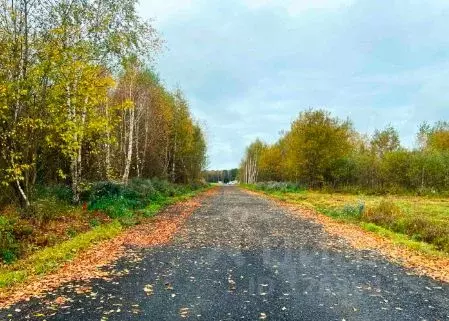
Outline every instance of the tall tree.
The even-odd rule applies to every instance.
[[[399,134],[391,125],[382,130],[376,130],[371,141],[371,146],[374,153],[381,158],[387,153],[390,152],[399,150],[400,146]]]
[[[332,175],[332,170],[338,160],[350,154],[352,147],[350,140],[352,129],[352,124],[348,121],[341,121],[336,118],[332,118],[329,113],[322,110],[308,110],[300,114],[299,118],[292,123],[291,129],[285,138],[288,148],[287,155],[289,170],[295,179],[309,184],[312,186],[321,186],[325,181],[330,179]]]

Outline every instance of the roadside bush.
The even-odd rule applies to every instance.
[[[134,179],[129,182],[129,184],[124,189],[124,193],[125,197],[130,198],[146,200],[152,199],[155,195],[157,193],[158,193],[154,187],[152,181],[147,179]]]
[[[69,205],[60,202],[53,197],[49,198],[45,198],[39,199],[35,201],[28,207],[21,210],[21,217],[25,219],[33,220],[39,224],[44,224],[52,220],[56,219],[63,213],[69,210]]]
[[[103,212],[112,218],[118,218],[132,216],[131,210],[143,206],[139,196],[139,193],[119,183],[111,182],[99,182],[94,184],[93,184],[90,190],[88,209],[93,211],[97,210]]]
[[[351,205],[349,204],[345,205],[341,211],[343,215],[343,216],[347,217],[356,218],[360,218],[362,215],[364,211],[365,207],[364,203],[360,202],[359,203],[355,205]]]
[[[61,202],[70,203],[71,203],[72,199],[72,191],[70,187],[66,185],[53,185],[45,186],[39,185],[38,187],[37,185],[34,195],[34,199],[38,199],[36,200],[47,198],[51,198]]]
[[[382,200],[377,206],[368,208],[364,212],[362,216],[362,220],[392,229],[395,223],[397,223],[403,216],[401,209],[390,200]]]
[[[91,219],[89,222],[90,227],[93,227],[91,228],[97,227],[101,225],[101,222],[97,219],[93,218],[95,219]]]
[[[365,209],[365,207],[364,203],[360,202],[356,204],[346,204],[343,208],[321,209],[320,210],[320,211],[329,216],[337,218],[351,219],[355,219],[357,220],[361,218]]]
[[[127,199],[122,196],[118,197],[103,197],[96,200],[89,205],[88,209],[94,211],[96,210],[101,211],[108,215],[109,217],[114,219],[123,217],[132,216],[132,212],[131,209],[136,209],[142,204],[138,201]]]
[[[404,223],[404,229],[405,234],[409,235],[421,241],[433,244],[438,247],[438,248],[449,252],[449,225],[446,223],[418,216],[414,216],[407,219]]]
[[[185,194],[193,190],[191,186],[176,185],[164,180],[156,179],[133,179],[126,186],[119,183],[107,182],[102,182],[94,184],[90,190],[88,209],[102,211],[112,218],[126,219],[133,218],[133,211],[137,210],[141,210],[151,205],[159,205],[164,203],[167,198]]]
[[[172,197],[180,194],[175,185],[165,180],[161,180],[161,179],[156,178],[152,180],[152,181],[154,188],[158,191],[164,196],[167,196]]]
[[[19,245],[14,234],[14,222],[5,217],[0,216],[0,258],[3,262],[7,263],[11,263],[17,258],[19,250]]]
[[[260,182],[255,184],[256,188],[261,190],[264,191],[274,192],[275,191],[283,193],[305,191],[305,187],[300,184],[296,183],[288,182],[277,182],[271,181],[269,182]]]
[[[189,185],[189,186],[191,190],[197,190],[203,188],[204,188],[209,185],[205,182],[207,181],[201,180],[197,180],[193,182]]]
[[[90,201],[94,201],[105,197],[110,197],[108,198],[121,196],[123,192],[123,185],[119,183],[112,182],[106,181],[108,182],[100,182],[94,183],[86,194],[89,194],[84,197],[86,197],[87,196]]]
[[[449,252],[449,226],[446,222],[438,221],[432,218],[415,214],[413,216],[404,214],[399,207],[392,202],[384,200],[377,206],[372,208],[368,208],[362,216],[362,220],[387,228],[393,231],[407,235],[418,241],[423,241],[435,245],[438,249]]]

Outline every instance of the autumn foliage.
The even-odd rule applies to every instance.
[[[135,0],[115,1],[35,1],[22,0],[0,2],[0,146],[0,163],[1,203],[17,202],[24,208],[32,205],[35,185],[65,184],[71,187],[73,203],[78,203],[86,184],[93,181],[108,180],[122,181],[125,185],[131,177],[147,178],[158,177],[176,182],[189,183],[199,179],[205,160],[206,145],[202,130],[190,114],[188,103],[180,89],[173,92],[165,88],[152,66],[156,55],[161,51],[163,43],[155,29],[137,15]]]
[[[246,183],[269,181],[289,181],[304,187],[352,192],[391,193],[405,192],[423,194],[446,193],[449,189],[449,123],[439,122],[432,126],[425,124],[421,125],[414,149],[401,146],[398,133],[391,125],[382,130],[376,130],[371,136],[363,135],[355,130],[350,120],[343,120],[333,117],[328,111],[311,109],[301,113],[297,119],[292,122],[290,130],[285,132],[275,144],[267,144],[259,140],[254,141],[247,149],[240,167],[240,179]]]

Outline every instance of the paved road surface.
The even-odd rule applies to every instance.
[[[46,298],[18,304],[7,311],[0,311],[0,320],[208,320],[449,320],[449,286],[426,278],[409,275],[407,271],[369,252],[362,252],[349,248],[343,241],[327,235],[319,225],[293,216],[270,201],[244,193],[235,187],[223,187],[218,194],[205,200],[203,205],[192,216],[170,244],[148,249],[130,249],[130,254],[108,268],[123,272],[124,276],[116,277],[113,281],[95,280],[87,284],[68,284]],[[57,309],[49,302],[62,295],[71,299]],[[91,285],[92,292],[82,293],[79,289]]]

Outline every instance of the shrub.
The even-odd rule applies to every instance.
[[[362,218],[364,221],[387,227],[392,228],[394,224],[398,222],[403,216],[401,209],[390,200],[382,200],[377,206],[368,208],[363,212]]]
[[[360,202],[358,204],[354,205],[346,204],[341,211],[343,215],[343,216],[356,218],[360,218],[362,215],[364,211],[365,207],[364,203]]]
[[[281,192],[285,193],[290,192],[295,192],[304,191],[305,187],[298,183],[286,182],[277,182],[271,181],[269,182],[260,182],[255,184],[256,188],[264,191],[273,192]]]
[[[19,250],[19,245],[14,233],[14,222],[6,218],[7,217],[0,216],[0,259],[6,263],[11,263],[17,258]]]
[[[430,217],[422,216],[418,214],[406,216],[399,207],[395,205],[392,201],[383,201],[375,208],[369,208],[362,216],[362,220],[369,222],[385,227],[395,232],[405,234],[411,237],[415,240],[422,241],[435,245],[438,249],[449,252],[449,225],[445,222],[438,221]]]
[[[123,185],[118,183],[112,182],[106,181],[108,182],[99,182],[92,185],[89,191],[89,195],[88,196],[90,201],[94,201],[103,198],[109,198],[121,196],[123,192]]]
[[[338,218],[351,219],[360,219],[363,214],[365,207],[364,203],[360,202],[356,204],[346,204],[343,208],[321,209],[320,210],[320,211],[329,216]]]
[[[164,196],[168,196],[170,197],[174,196],[178,194],[176,188],[176,186],[165,180],[161,180],[161,179],[156,178],[152,180],[152,181],[154,188]]]
[[[59,202],[53,197],[51,198],[45,198],[37,200],[28,207],[21,210],[21,214],[22,218],[34,220],[40,224],[46,223],[59,217],[61,213],[67,211],[67,206]]]
[[[420,231],[418,231],[420,236],[423,241],[433,244],[440,250],[449,251],[449,226],[447,225],[438,224],[438,222],[434,222],[428,221],[427,224],[423,225]]]
[[[133,217],[133,211],[145,209],[148,205],[165,204],[167,198],[185,194],[192,190],[192,187],[184,185],[176,185],[164,180],[156,179],[151,180],[147,179],[132,179],[127,186],[118,183],[108,182],[102,182],[94,184],[90,190],[88,209],[101,211],[107,214],[110,218],[128,219]],[[142,213],[147,211],[139,211]]]
[[[130,209],[136,208],[139,203],[135,201],[126,199],[121,196],[119,197],[103,197],[97,200],[89,205],[89,210],[98,210],[106,213],[109,217],[114,218],[119,218],[127,216],[132,216],[132,212]]]
[[[47,198],[54,199],[67,203],[71,203],[73,194],[71,189],[69,186],[65,185],[56,185],[44,186],[40,185],[38,186],[37,186],[34,194],[34,198],[38,200],[43,199],[49,199]]]
[[[208,185],[205,181],[199,180],[195,180],[197,181],[192,182],[189,187],[190,187],[191,190],[198,190],[202,188],[204,188]]]
[[[124,189],[124,196],[127,198],[133,199],[148,200],[152,199],[158,192],[154,187],[152,181],[147,179],[132,179],[129,183]]]
[[[23,240],[28,238],[33,235],[35,227],[29,222],[25,220],[18,220],[14,225],[14,234],[16,239],[19,240]]]
[[[76,229],[72,227],[70,227],[66,232],[69,237],[71,238],[75,237],[78,233]]]
[[[92,218],[89,222],[89,226],[93,228],[94,227],[100,226],[101,224],[100,220],[99,220],[95,218],[93,220]]]

